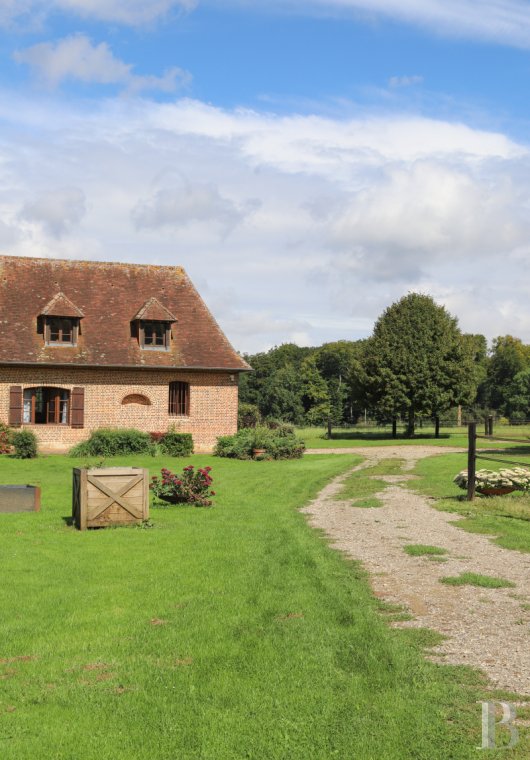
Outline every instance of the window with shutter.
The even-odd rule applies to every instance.
[[[70,390],[51,387],[35,387],[23,389],[21,416],[23,424],[57,424],[68,425],[70,420]]]

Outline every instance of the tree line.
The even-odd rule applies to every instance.
[[[462,334],[456,318],[426,295],[411,293],[386,309],[376,322],[373,333],[368,339],[354,341],[340,340],[317,347],[302,347],[286,343],[268,351],[244,356],[254,371],[240,376],[240,403],[243,414],[288,422],[298,425],[353,424],[364,418],[383,424],[405,422],[408,434],[412,435],[418,420],[431,419],[437,424],[440,419],[456,421],[459,414],[475,419],[494,413],[516,423],[530,419],[530,346],[510,335],[497,337],[490,346],[482,334]]]

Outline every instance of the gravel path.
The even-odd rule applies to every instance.
[[[382,459],[399,458],[404,460],[403,475],[378,477],[389,482],[387,489],[377,496],[384,502],[381,508],[363,509],[335,499],[348,473],[335,479],[302,511],[310,515],[310,524],[324,530],[332,540],[332,546],[361,561],[369,572],[375,595],[390,602],[404,604],[415,619],[393,625],[432,628],[448,637],[431,652],[441,661],[472,666],[484,671],[495,687],[530,696],[530,555],[502,548],[483,535],[471,534],[455,526],[461,516],[439,511],[430,506],[428,498],[411,492],[403,483],[415,476],[405,474],[422,457],[444,454],[463,450],[422,446],[406,447],[348,448],[348,453],[363,455],[366,459],[357,469],[373,465]],[[440,583],[440,577],[457,575],[467,571],[504,578],[515,583],[515,588],[490,589],[468,586],[452,587]],[[406,544],[436,545],[448,550],[447,561],[439,562],[407,555],[403,549]]]

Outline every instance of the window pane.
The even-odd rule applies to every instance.
[[[23,405],[23,423],[31,423],[31,413],[32,395],[32,391],[33,390],[29,389],[24,390]]]

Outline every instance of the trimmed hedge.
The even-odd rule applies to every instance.
[[[160,449],[163,453],[173,457],[185,457],[193,454],[194,448],[192,435],[188,433],[180,433],[173,431],[166,432],[158,442]]]
[[[108,457],[117,455],[141,453],[150,453],[153,446],[149,434],[133,429],[122,429],[102,428],[92,432],[89,438],[73,447],[70,451],[70,456],[75,457],[93,456]]]
[[[300,458],[305,450],[305,444],[297,438],[291,426],[282,425],[273,430],[265,427],[243,428],[234,435],[219,437],[214,452],[216,456],[249,460],[254,458],[254,449],[265,449],[265,454],[255,457],[262,459],[289,459]]]

